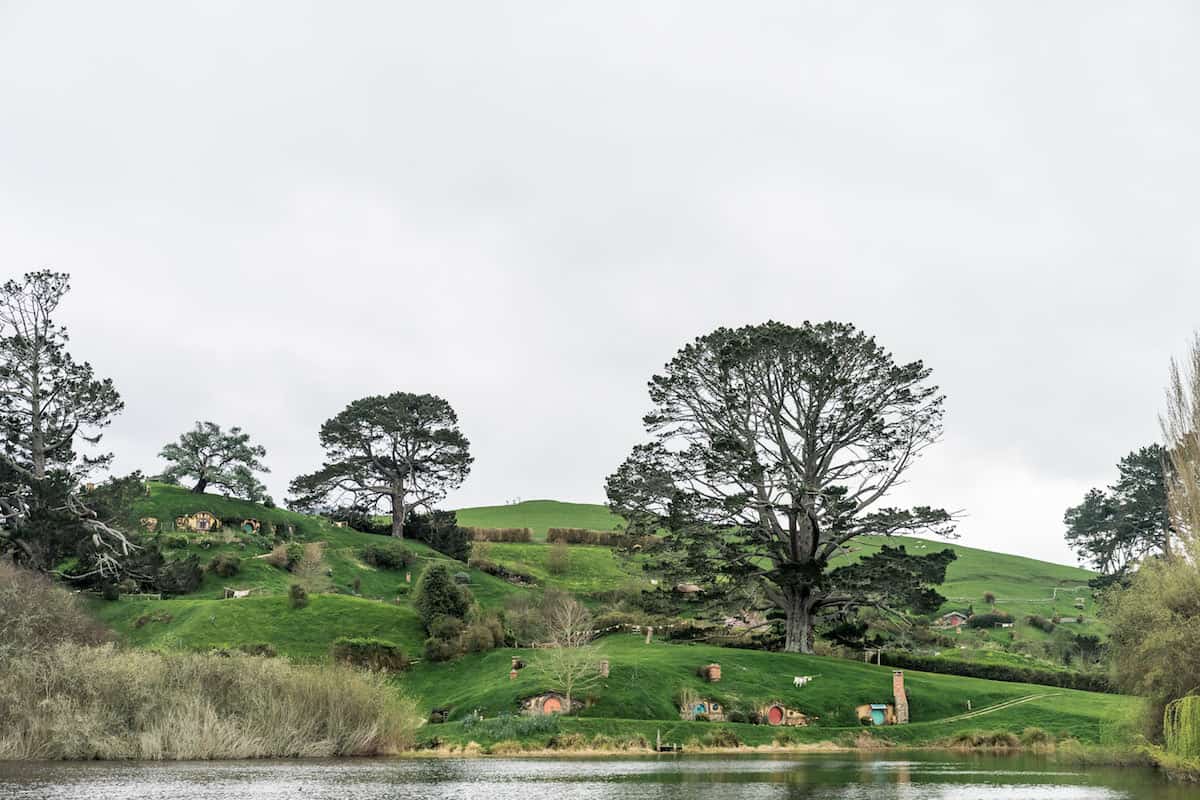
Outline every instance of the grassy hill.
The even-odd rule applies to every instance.
[[[630,730],[663,730],[669,741],[678,728],[703,732],[703,727],[680,722],[676,701],[682,689],[690,689],[705,698],[723,703],[726,709],[747,711],[777,701],[819,718],[812,727],[788,732],[793,741],[829,741],[860,733],[854,710],[860,703],[891,703],[892,670],[840,659],[693,645],[645,644],[640,636],[616,635],[600,640],[599,649],[611,662],[610,678],[592,692],[591,705],[580,713],[581,720],[597,730],[605,730],[601,720],[655,720],[655,726],[631,725]],[[921,742],[943,739],[960,731],[983,729],[1019,733],[1029,726],[1041,727],[1057,737],[1071,737],[1090,742],[1101,742],[1124,720],[1136,715],[1140,703],[1134,698],[908,671],[905,676],[913,724],[876,731],[897,741]],[[518,709],[519,701],[549,688],[538,676],[539,651],[499,650],[465,657],[449,665],[419,665],[403,678],[403,685],[420,698],[452,707],[452,720],[474,710],[489,718]],[[780,734],[780,730],[744,725],[731,725],[744,741],[756,743]],[[696,675],[697,667],[714,661],[722,665],[722,681],[709,685]],[[530,664],[512,681],[507,675],[514,654]],[[800,690],[792,686],[793,675],[813,675],[817,678]],[[452,726],[445,726],[445,735],[453,739],[460,735]],[[479,741],[479,731],[463,733]],[[993,711],[989,708],[1022,701]]]
[[[513,504],[459,509],[456,513],[460,525],[471,527],[507,528],[514,527],[531,529],[535,539],[544,541],[547,529],[551,527],[578,528],[597,530],[615,530],[623,526],[623,520],[601,505],[580,503],[570,503],[551,500],[531,500]]]
[[[362,561],[362,548],[388,539],[335,526],[327,520],[154,483],[136,510],[137,516],[156,516],[170,529],[176,516],[209,510],[233,529],[185,536],[169,530],[158,533],[175,557],[198,556],[204,564],[220,553],[233,553],[241,561],[239,574],[223,579],[210,571],[193,594],[164,600],[130,597],[95,604],[96,612],[134,646],[204,650],[266,643],[294,661],[326,660],[331,642],[339,636],[376,637],[393,641],[419,657],[425,636],[408,594],[427,566],[440,560],[469,575],[470,589],[483,607],[496,609],[510,596],[558,586],[597,603],[607,591],[645,587],[649,580],[639,566],[600,546],[569,546],[569,568],[561,575],[550,571],[545,543],[487,545],[490,559],[533,575],[541,585],[521,588],[455,562],[417,542],[406,542],[414,563],[401,570],[378,569]],[[846,660],[686,644],[644,643],[635,635],[602,637],[597,646],[611,662],[612,673],[578,720],[554,722],[553,729],[593,734],[700,735],[714,727],[678,720],[678,692],[688,688],[734,709],[748,709],[780,700],[821,719],[816,727],[786,733],[794,741],[825,741],[859,734],[852,709],[861,703],[890,701],[890,670]],[[885,731],[895,741],[933,741],[963,729],[1020,730],[1032,725],[1087,741],[1101,741],[1112,727],[1135,712],[1138,702],[1130,698],[911,671],[907,673],[914,724]],[[425,708],[452,706],[454,720],[475,709],[489,717],[517,711],[520,700],[550,687],[539,680],[537,664],[543,652],[500,649],[446,663],[421,663],[395,680]],[[1021,616],[1067,606],[1090,576],[1087,571],[950,544],[959,553],[943,589],[952,608],[972,603],[980,610],[984,591],[996,593],[999,606]],[[543,537],[547,527],[615,527],[620,522],[601,506],[543,501],[459,511],[459,522],[486,527],[531,527]],[[320,571],[304,578],[315,584],[308,607],[291,609],[285,594],[298,577],[266,561],[272,541],[239,531],[243,519],[295,527],[297,541],[321,547]],[[454,723],[430,727],[431,734],[449,741],[504,739],[512,732]],[[770,742],[780,731],[758,726],[730,725],[746,743]],[[723,664],[723,681],[708,686],[695,673],[699,665],[715,661]],[[859,541],[843,558],[857,558],[876,550],[885,540]],[[945,545],[939,542],[902,539],[913,553]],[[964,719],[969,703],[975,711],[1019,699],[1021,703]],[[515,654],[531,665],[510,681],[509,664]],[[791,686],[791,675],[817,675],[818,679],[800,691]],[[225,588],[253,590],[249,598],[221,600]],[[964,641],[980,644],[974,634],[964,634]],[[957,655],[980,658],[973,649]]]
[[[1061,616],[1065,627],[1079,633],[1104,634],[1107,628],[1097,619],[1099,609],[1087,583],[1096,574],[1085,569],[968,547],[949,541],[904,537],[862,537],[849,544],[848,551],[835,560],[856,559],[878,551],[881,546],[905,546],[910,553],[921,554],[949,547],[958,555],[947,571],[947,580],[939,590],[948,599],[943,611],[973,607],[976,612],[986,610],[985,593],[995,594],[997,610],[1009,612],[1018,620],[1015,628],[989,631],[987,637],[1000,643],[1010,643],[1014,637],[1040,641],[1049,635],[1024,622],[1028,615]],[[615,529],[622,521],[601,505],[537,500],[508,505],[459,509],[457,513],[460,524],[484,527],[530,527],[543,540],[548,527]],[[577,548],[598,551],[578,557],[583,567],[578,575],[561,580],[562,585],[572,591],[587,592],[646,580],[637,564],[622,563],[608,548]],[[556,585],[556,579],[545,570],[546,547],[537,543],[493,545],[493,561],[533,574],[548,585]],[[1076,599],[1083,599],[1083,610],[1075,607]],[[1074,620],[1081,613],[1086,621],[1081,625]]]

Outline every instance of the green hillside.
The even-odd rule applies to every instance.
[[[209,570],[195,593],[165,600],[140,597],[93,603],[97,613],[130,643],[144,648],[208,650],[269,643],[280,655],[302,661],[327,660],[331,641],[343,635],[391,640],[419,659],[425,635],[408,595],[427,566],[440,561],[469,576],[469,587],[482,607],[498,611],[511,595],[536,594],[551,586],[571,591],[600,609],[615,592],[633,593],[651,584],[641,565],[600,546],[569,546],[567,570],[553,573],[547,559],[551,547],[543,542],[485,544],[488,559],[534,576],[538,586],[519,587],[454,561],[417,542],[404,542],[414,559],[403,569],[380,569],[363,562],[362,548],[391,540],[338,527],[327,520],[160,484],[151,484],[135,515],[156,517],[166,529],[156,533],[171,558],[198,557],[205,565],[218,554],[236,555],[240,572],[224,579]],[[647,735],[651,728],[691,736],[705,726],[678,720],[679,691],[689,689],[735,710],[748,711],[778,700],[820,719],[814,727],[788,733],[793,741],[825,741],[858,734],[853,708],[867,702],[889,702],[891,670],[846,660],[689,644],[644,643],[639,635],[617,634],[599,639],[598,648],[611,662],[612,673],[603,686],[592,690],[580,719],[554,722],[554,730]],[[1018,731],[1032,725],[1087,741],[1100,741],[1118,720],[1132,716],[1137,700],[1045,687],[906,671],[914,723],[884,732],[897,741],[938,741],[957,731],[979,729]],[[452,720],[475,710],[489,717],[517,712],[521,700],[550,687],[539,680],[537,665],[545,651],[499,649],[446,663],[420,662],[395,681],[425,708],[450,707]],[[995,592],[998,606],[1021,616],[1069,606],[1091,575],[1087,571],[950,544],[959,553],[943,589],[953,607],[983,604],[983,592]],[[461,511],[459,522],[487,527],[531,527],[544,536],[546,527],[615,527],[619,522],[603,506],[539,501]],[[287,600],[288,586],[301,578],[266,560],[274,543],[266,532],[270,525],[294,525],[295,541],[319,550],[319,569],[302,577],[311,587],[308,606],[293,609]],[[971,646],[948,657],[1020,664],[1025,657],[977,648],[987,639],[1029,635],[1021,629],[962,634]],[[203,511],[218,515],[228,527],[208,534],[172,531],[175,517]],[[453,723],[430,727],[430,734],[447,741],[488,740],[488,731]],[[732,723],[739,739],[748,743],[769,742],[779,730]],[[724,676],[719,684],[703,684],[695,669],[707,662],[721,662]],[[866,539],[841,557],[857,558],[876,550],[885,540]],[[916,552],[946,545],[915,539],[895,539]],[[508,675],[513,655],[530,664],[514,681]],[[816,675],[818,679],[802,690],[792,687],[792,675]],[[241,529],[243,520],[259,520],[264,530],[256,535]],[[225,589],[251,590],[249,598],[222,599]],[[1018,700],[1016,704],[974,715],[979,710]]]
[[[460,525],[471,527],[507,528],[514,527],[531,529],[535,539],[544,540],[548,527],[568,527],[598,530],[615,530],[623,526],[623,520],[609,511],[605,506],[593,504],[560,502],[552,500],[530,500],[515,504],[458,509],[456,513]]]
[[[1105,626],[1097,620],[1098,608],[1087,582],[1096,574],[1085,569],[964,546],[951,541],[898,537],[862,537],[849,544],[847,553],[838,558],[859,558],[878,551],[881,546],[906,546],[910,553],[921,554],[950,547],[958,556],[948,569],[946,581],[939,590],[948,599],[943,611],[974,607],[975,612],[985,610],[984,593],[995,594],[997,610],[1009,612],[1018,621],[1014,629],[990,631],[988,637],[1002,643],[1011,642],[1013,634],[1033,640],[1045,639],[1047,634],[1025,623],[1026,616],[1062,617],[1064,627],[1079,633],[1104,634]],[[529,527],[542,538],[549,527],[611,529],[619,527],[622,521],[602,505],[536,500],[509,505],[460,509],[457,513],[460,524],[484,527]],[[587,563],[587,575],[560,581],[565,589],[586,592],[646,580],[638,566],[624,563],[607,548],[585,548],[599,551],[579,558]],[[493,545],[493,558],[501,564],[533,574],[550,586],[558,581],[545,570],[545,547],[538,544]],[[1082,626],[1074,620],[1080,613],[1085,617]],[[1076,599],[1083,599],[1083,609],[1075,608]]]
[[[696,645],[645,644],[639,635],[614,635],[600,640],[599,649],[611,662],[610,678],[590,693],[590,705],[580,713],[581,720],[657,720],[666,732],[680,723],[677,702],[681,690],[690,689],[700,697],[720,702],[728,710],[747,712],[776,701],[818,718],[811,727],[790,732],[795,741],[825,741],[861,731],[854,710],[861,703],[891,703],[892,670],[847,660]],[[1029,685],[906,671],[905,684],[914,724],[876,732],[899,741],[932,741],[966,730],[1001,730],[1019,733],[1029,726],[1041,727],[1056,736],[1099,742],[1121,721],[1136,714],[1139,701],[1132,698]],[[486,654],[467,656],[449,665],[418,664],[402,681],[416,696],[450,707],[452,719],[472,710],[489,717],[517,710],[520,700],[550,688],[539,678],[537,666],[541,651],[496,650]],[[697,674],[697,667],[715,661],[723,666],[719,683],[707,684]],[[508,674],[513,655],[529,662],[513,681]],[[733,725],[746,741],[754,741],[756,726]],[[817,677],[802,689],[793,686],[794,675],[812,675]],[[758,736],[779,735],[778,729],[758,728]],[[1015,701],[1022,701],[1001,709],[988,710]]]

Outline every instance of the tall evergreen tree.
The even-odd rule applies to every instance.
[[[1168,507],[1167,470],[1171,467],[1163,446],[1152,444],[1129,453],[1117,463],[1118,479],[1108,489],[1090,489],[1079,505],[1067,509],[1064,518],[1067,540],[1079,557],[1103,573],[1102,583],[1122,581],[1136,564],[1150,554],[1169,555],[1171,548],[1172,531]]]
[[[250,443],[250,436],[237,426],[224,431],[216,423],[197,421],[193,429],[181,434],[178,441],[164,446],[159,455],[173,464],[164,472],[164,477],[175,480],[185,477],[195,478],[193,492],[202,493],[210,486],[218,487],[235,496],[258,502],[266,498],[266,489],[254,474],[270,472],[261,460],[267,454],[264,447]]]
[[[81,574],[116,573],[120,559],[132,548],[126,537],[89,507],[80,490],[81,482],[94,470],[111,462],[110,454],[79,454],[78,443],[98,444],[103,430],[124,405],[111,380],[97,377],[90,363],[76,361],[67,349],[69,338],[65,327],[55,322],[55,311],[70,288],[68,275],[40,270],[0,285],[0,422],[3,426],[3,445],[0,451],[0,550],[9,550],[35,568],[49,569],[76,544],[85,545],[87,560]]]
[[[457,415],[447,401],[434,395],[399,392],[384,396],[370,396],[350,403],[343,411],[323,424],[319,436],[327,456],[321,470],[295,478],[291,483],[292,507],[311,507],[330,500],[337,506],[347,498],[360,507],[379,508],[392,512],[392,535],[403,539],[404,523],[413,508],[430,509],[466,479],[472,462],[468,441],[459,428]]]
[[[667,531],[657,567],[685,581],[699,582],[710,602],[755,588],[786,617],[786,650],[800,653],[812,651],[814,622],[819,614],[886,599],[865,590],[866,572],[832,575],[829,561],[857,536],[914,532],[953,533],[953,521],[946,511],[922,506],[906,510],[881,505],[918,456],[940,436],[943,399],[922,362],[899,364],[872,339],[848,324],[833,322],[792,326],[771,322],[737,329],[720,328],[684,347],[649,384],[652,410],[644,419],[651,441],[638,446],[606,483],[610,505],[637,532]],[[901,552],[891,556],[893,568],[913,557]],[[937,570],[912,570],[937,578]]]

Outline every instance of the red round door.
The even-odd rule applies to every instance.
[[[782,708],[778,706],[771,706],[768,711],[767,718],[770,725],[779,725],[783,723],[784,719],[784,712]]]

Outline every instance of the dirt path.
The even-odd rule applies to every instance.
[[[935,721],[939,723],[954,722],[979,717],[1029,702],[1062,694],[1057,692],[1030,695],[1017,698],[955,716]]]

